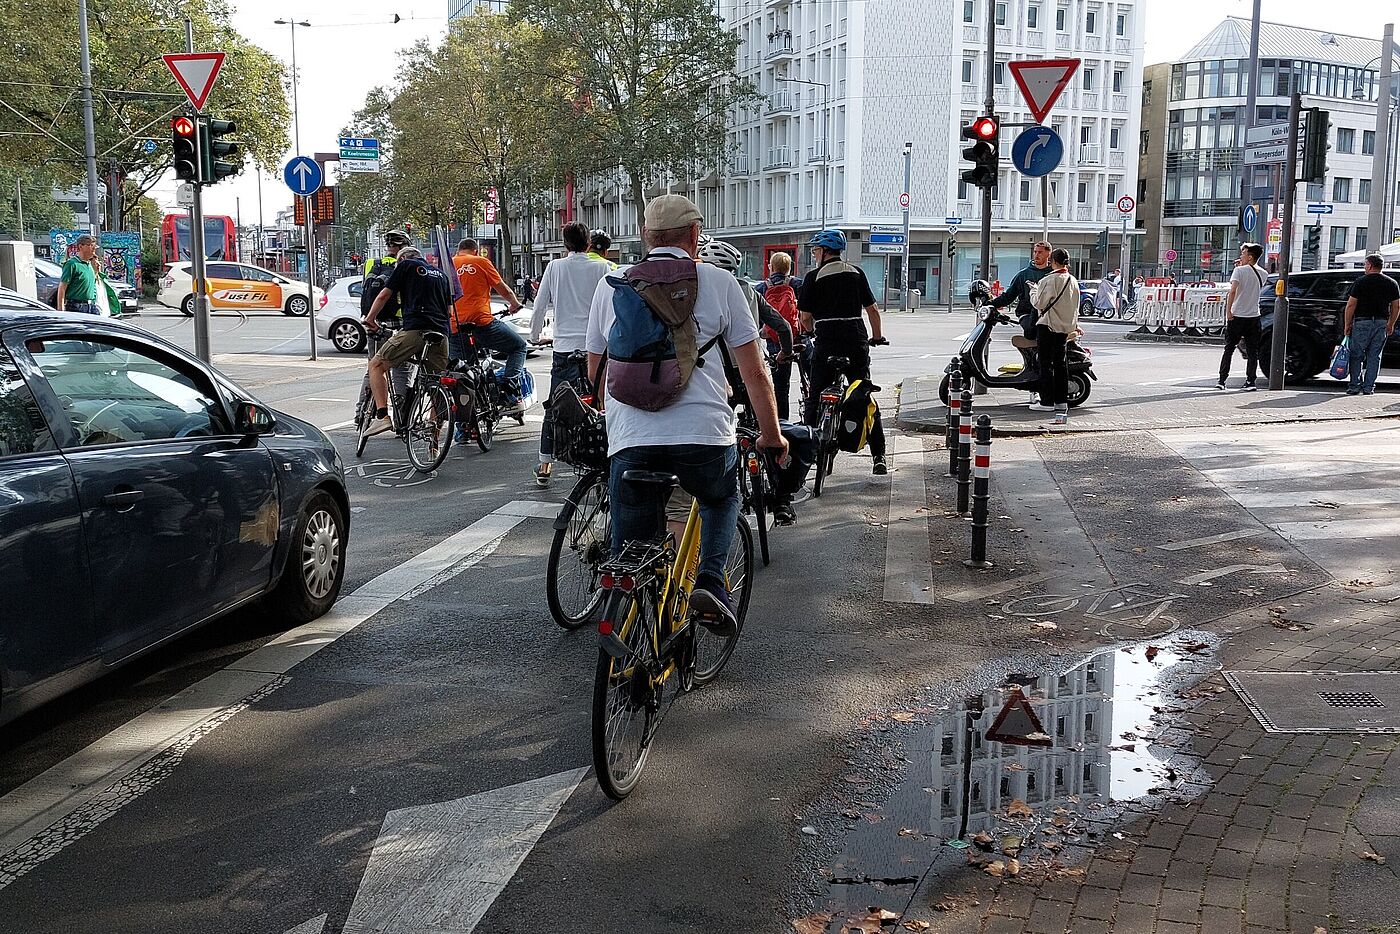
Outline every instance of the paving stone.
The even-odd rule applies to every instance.
[[[1155,928],[1156,934],[1199,934],[1200,930],[1195,922],[1186,923],[1169,920],[1159,920]]]
[[[1157,877],[1130,872],[1124,880],[1120,893],[1120,901],[1155,906],[1160,899],[1162,888],[1161,879]]]
[[[1156,910],[1155,905],[1138,904],[1129,902],[1120,902],[1116,910],[1113,922],[1113,930],[1117,932],[1133,932],[1133,934],[1144,934],[1153,930],[1156,918]]]
[[[1002,885],[998,891],[993,904],[993,911],[998,914],[1023,919],[1029,917],[1031,907],[1036,895],[1035,889],[1029,885],[1013,884],[1008,883]]]
[[[1207,878],[1203,892],[1203,899],[1206,904],[1214,906],[1238,909],[1243,905],[1246,885],[1243,879],[1233,876],[1228,877],[1211,875]]]
[[[1131,863],[1130,873],[1160,876],[1164,876],[1175,854],[1174,849],[1149,846],[1143,846],[1138,849]]]
[[[1022,919],[991,916],[982,930],[987,934],[1025,934],[1025,925]]]
[[[1098,919],[1111,920],[1118,900],[1118,891],[1086,885],[1080,889],[1074,908],[1075,919]]]
[[[1185,891],[1164,887],[1158,909],[1158,918],[1185,922],[1196,923],[1199,918],[1202,901],[1200,889]]]
[[[1233,817],[1233,822],[1241,826],[1262,829],[1267,828],[1274,816],[1274,812],[1269,808],[1258,805],[1245,803],[1238,807]]]
[[[1027,931],[1036,934],[1062,934],[1069,926],[1073,905],[1069,902],[1038,899],[1034,902],[1027,924]]]
[[[1202,909],[1201,920],[1201,930],[1210,934],[1240,934],[1244,925],[1244,913],[1236,908],[1229,908],[1207,905]]]

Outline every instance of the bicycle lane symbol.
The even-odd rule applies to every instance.
[[[437,474],[437,470],[425,474],[421,473],[410,464],[397,461],[374,461],[368,463],[355,465],[354,473],[361,478],[371,481],[374,485],[384,488],[401,488],[414,486],[431,481]]]
[[[1001,609],[1009,615],[1028,617],[1055,616],[1078,608],[1086,619],[1102,624],[1098,631],[1101,635],[1115,637],[1150,638],[1167,634],[1179,628],[1182,621],[1167,612],[1180,601],[1186,599],[1187,595],[1176,593],[1162,593],[1145,583],[1136,582],[1112,587],[1090,590],[1077,594],[1037,594],[1008,601]]]

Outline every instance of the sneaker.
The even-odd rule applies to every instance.
[[[1361,394],[1366,395],[1370,395],[1374,394],[1375,390],[1370,388],[1369,390],[1363,389]]]
[[[1051,405],[1042,404],[1038,402],[1032,402],[1029,407],[1030,411],[1051,412],[1055,411],[1055,407]]]
[[[1226,388],[1224,381],[1219,381],[1215,386],[1216,390],[1220,391],[1224,391]]]
[[[796,515],[795,510],[792,504],[788,503],[776,506],[773,512],[775,525],[780,526],[793,526],[796,522]]]
[[[471,439],[464,427],[459,426],[454,429],[454,444],[461,445],[468,443]]]
[[[882,455],[878,456],[872,456],[873,465],[872,470],[873,475],[884,475],[888,474],[888,468],[885,456]]]
[[[534,476],[537,486],[544,488],[550,486],[551,474],[551,468],[545,464],[540,464],[535,468]]]
[[[393,426],[388,416],[384,416],[372,420],[366,430],[366,436],[372,436],[391,431],[393,430]]]
[[[1246,382],[1240,391],[1247,392],[1253,392],[1257,391],[1257,387],[1255,383],[1251,382]]]
[[[724,637],[731,637],[738,634],[738,624],[731,603],[730,595],[723,582],[708,574],[698,575],[690,596],[690,607],[699,623],[717,635]]]
[[[1040,399],[1039,394],[1035,392],[1031,392],[1029,401],[1032,408],[1040,404]]]
[[[1352,396],[1360,394],[1361,390],[1354,388],[1349,388],[1345,391],[1347,395]]]

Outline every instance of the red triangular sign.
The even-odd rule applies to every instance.
[[[1053,746],[1053,740],[1046,733],[1026,696],[1018,686],[1013,689],[985,736],[987,740],[1001,743],[1028,746]]]
[[[209,95],[224,62],[225,53],[221,52],[211,53],[188,53],[166,54],[161,57],[196,110],[201,110]]]
[[[1036,122],[1042,122],[1061,94],[1080,65],[1080,59],[1049,59],[1045,60],[1028,60],[1007,62],[1012,74]]]

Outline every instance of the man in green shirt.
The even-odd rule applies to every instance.
[[[83,234],[76,239],[76,254],[64,263],[56,298],[56,307],[66,311],[93,314],[98,314],[97,292],[98,285],[93,265],[97,247],[96,240],[91,234]]]

